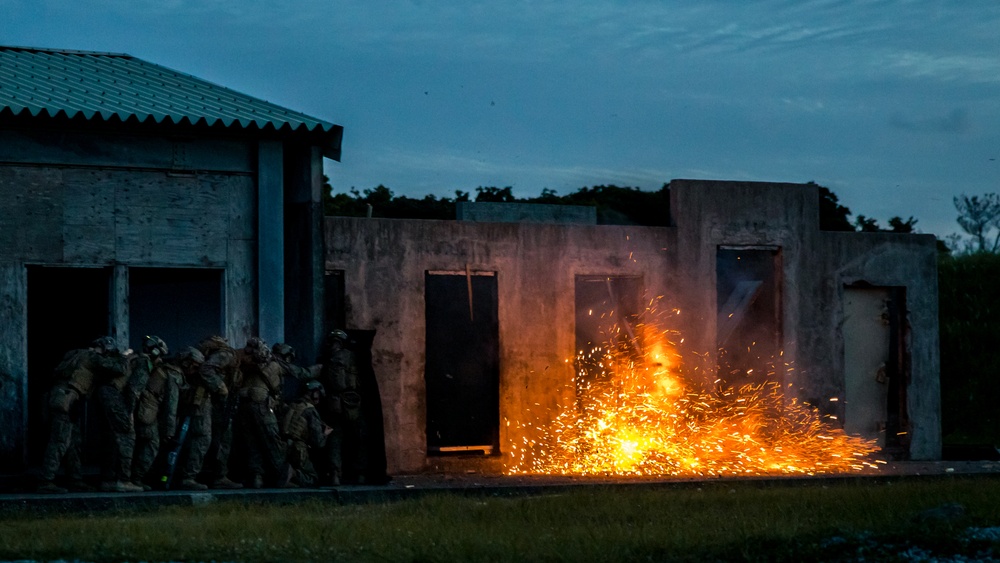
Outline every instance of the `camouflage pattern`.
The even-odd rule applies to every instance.
[[[243,386],[240,390],[239,415],[244,443],[246,447],[248,473],[251,478],[268,474],[281,483],[287,477],[282,477],[282,472],[286,471],[285,444],[281,437],[276,418],[273,409],[280,402],[282,369],[262,340],[254,338],[249,341],[240,355],[243,378]]]
[[[288,403],[293,402],[303,394],[303,383],[318,379],[321,366],[317,365],[310,368],[303,367],[295,364],[295,350],[287,344],[279,343],[274,346],[274,356],[282,371],[282,400]]]
[[[211,444],[212,432],[212,405],[208,398],[212,392],[203,378],[200,368],[205,358],[198,349],[190,348],[181,353],[176,360],[169,363],[180,370],[184,377],[184,381],[178,407],[178,419],[189,418],[190,423],[185,444],[183,448],[184,456],[183,466],[177,468],[177,482],[193,479],[201,472],[206,456]],[[224,382],[212,380],[211,384],[220,386],[215,388],[215,392],[225,392]]]
[[[86,399],[99,381],[110,381],[124,376],[124,367],[119,358],[109,354],[103,354],[92,348],[69,350],[54,371],[55,383],[49,394],[48,408],[50,415],[50,436],[43,458],[40,477],[44,481],[52,481],[62,464],[66,464],[66,472],[72,480],[81,480],[80,450],[82,441],[79,424],[83,409],[82,399]]]
[[[67,382],[58,382],[50,393],[49,407],[50,419],[50,436],[43,458],[40,476],[42,480],[51,482],[55,477],[61,465],[65,464],[66,472],[72,481],[82,479],[80,455],[81,437],[79,422],[82,410],[81,395]]]
[[[301,486],[313,486],[319,483],[319,474],[312,459],[313,455],[320,455],[326,451],[327,436],[325,431],[328,427],[323,422],[312,401],[305,397],[284,408],[281,414],[281,432],[288,444],[287,455],[288,464],[295,470],[296,475],[295,479]]]
[[[199,349],[206,359],[199,369],[198,374],[202,382],[211,394],[211,444],[205,458],[206,464],[204,468],[207,480],[214,481],[228,478],[228,461],[233,439],[233,419],[236,413],[239,397],[238,392],[242,382],[242,375],[239,368],[239,359],[236,352],[223,337],[213,336],[199,344]]]
[[[161,443],[166,443],[172,440],[177,428],[177,413],[180,389],[183,384],[183,375],[179,367],[157,360],[157,364],[150,373],[145,389],[140,394],[135,413],[135,423],[136,441],[132,467],[132,480],[137,483],[142,482],[159,453]]]
[[[131,467],[136,438],[131,410],[128,407],[123,393],[114,385],[110,383],[99,387],[96,392],[97,405],[104,417],[103,450],[101,473],[103,482],[131,481]]]
[[[320,381],[325,387],[328,394],[321,404],[321,413],[323,418],[332,429],[327,442],[332,476],[338,480],[342,476],[345,462],[358,474],[362,476],[367,465],[365,442],[366,432],[364,421],[361,415],[362,401],[358,386],[358,372],[356,359],[352,351],[344,347],[343,338],[329,338],[326,357],[320,373]],[[344,460],[345,446],[355,453],[354,459]]]

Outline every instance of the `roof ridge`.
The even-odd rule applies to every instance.
[[[122,53],[101,51],[79,50],[25,46],[5,45],[0,45],[0,50],[21,51],[35,52],[54,53],[81,55],[92,55],[116,57],[136,58],[128,53]]]

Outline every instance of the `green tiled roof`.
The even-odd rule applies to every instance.
[[[128,121],[161,123],[219,125],[229,128],[266,131],[283,131],[318,136],[323,142],[324,155],[339,160],[342,127],[126,54],[0,46],[0,114],[81,117],[94,121]]]

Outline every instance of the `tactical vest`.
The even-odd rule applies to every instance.
[[[167,391],[168,380],[170,376],[165,367],[161,365],[156,367],[151,371],[145,388],[140,394],[135,416],[138,423],[150,425],[156,422],[160,406]]]
[[[245,396],[255,402],[262,402],[269,397],[281,397],[281,383],[282,367],[277,361],[270,361],[262,365],[250,361],[242,371],[244,379],[241,396]]]
[[[94,387],[93,359],[92,355],[97,353],[87,349],[70,350],[55,369],[55,378],[59,381],[63,381],[82,396],[88,396]]]
[[[300,400],[290,405],[282,418],[280,422],[280,429],[283,436],[289,439],[300,441],[306,441],[308,429],[308,425],[304,415],[309,409],[315,409],[314,405],[305,400]]]

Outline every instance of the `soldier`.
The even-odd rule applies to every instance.
[[[179,413],[183,418],[188,427],[186,444],[180,444],[186,454],[183,465],[179,468],[168,468],[168,472],[177,472],[181,482],[174,488],[188,490],[206,490],[207,486],[195,480],[202,468],[210,446],[212,435],[212,409],[211,396],[216,395],[224,397],[229,393],[222,379],[203,380],[201,368],[205,360],[204,356],[198,348],[189,347],[181,352],[171,364],[180,369],[185,381],[185,388],[179,403]]]
[[[88,490],[82,479],[80,456],[81,433],[79,425],[83,403],[94,388],[96,379],[111,379],[123,373],[122,363],[110,353],[116,348],[112,337],[105,337],[94,341],[89,348],[70,350],[55,369],[55,383],[49,394],[48,406],[51,420],[50,437],[43,458],[38,492],[51,493],[66,493],[67,489],[56,485],[53,480],[64,461],[71,490]]]
[[[132,466],[132,482],[148,491],[152,487],[145,482],[146,475],[159,453],[161,443],[167,443],[172,439],[177,428],[177,411],[180,389],[183,384],[183,373],[180,367],[171,364],[165,361],[168,350],[166,343],[157,336],[147,336],[143,343],[143,354],[141,358],[151,366],[145,385],[139,394],[134,415],[136,442]]]
[[[243,375],[243,385],[239,392],[239,418],[247,456],[248,481],[255,489],[264,485],[265,466],[277,487],[287,486],[291,470],[286,463],[284,442],[281,438],[273,408],[280,402],[282,368],[274,358],[271,351],[262,339],[255,337],[248,340],[240,356],[240,369]]]
[[[206,477],[212,488],[229,489],[239,489],[243,486],[228,478],[228,462],[233,440],[233,420],[237,412],[242,375],[239,368],[239,359],[235,350],[231,347],[226,339],[220,336],[211,336],[198,345],[205,359],[198,372],[204,382],[212,381],[210,389],[225,389],[227,393],[223,394],[212,391],[212,401],[211,444],[207,458]],[[222,383],[221,388],[216,383]]]
[[[142,488],[131,483],[131,467],[135,437],[130,401],[126,397],[130,376],[128,369],[128,360],[120,354],[113,338],[107,337],[100,340],[105,356],[118,364],[118,368],[106,371],[96,379],[97,386],[96,391],[97,406],[103,415],[105,433],[102,438],[105,454],[102,459],[101,467],[102,479],[100,490],[107,492],[142,492]]]
[[[321,367],[317,364],[308,368],[300,366],[295,363],[296,357],[296,350],[287,343],[276,343],[272,348],[273,356],[283,369],[282,382],[282,400],[288,403],[298,400],[302,396],[301,383],[318,378]]]
[[[327,438],[333,430],[322,421],[317,408],[325,396],[325,391],[320,381],[310,380],[305,385],[305,393],[298,400],[283,408],[280,420],[282,436],[288,443],[287,456],[288,463],[295,473],[293,480],[302,486],[315,486],[319,481],[319,475],[312,460],[312,455],[326,451]]]
[[[361,414],[362,400],[358,384],[358,371],[355,357],[352,351],[347,348],[348,336],[343,330],[334,330],[328,335],[320,379],[329,394],[323,402],[321,413],[333,430],[329,437],[328,447],[330,451],[331,471],[329,483],[334,486],[339,485],[342,478],[345,461],[354,470],[359,484],[364,482],[364,471],[366,463],[366,456],[364,438],[365,430]],[[345,444],[355,453],[350,459],[344,460]]]

